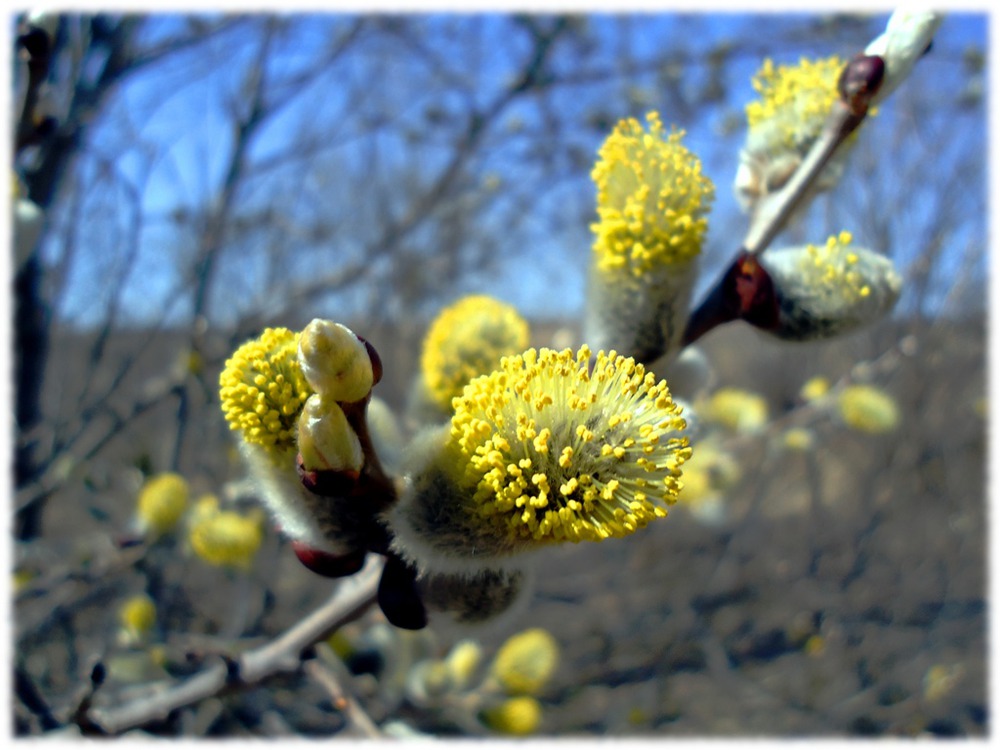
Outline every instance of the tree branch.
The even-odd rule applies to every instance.
[[[358,574],[341,582],[327,602],[270,642],[233,658],[227,658],[188,679],[177,682],[159,692],[116,707],[93,707],[80,718],[81,727],[109,735],[116,735],[166,717],[172,712],[211,697],[257,685],[273,677],[298,671],[304,664],[304,652],[311,646],[346,623],[356,619],[375,602],[377,584],[383,563],[379,556],[370,556],[365,566]]]

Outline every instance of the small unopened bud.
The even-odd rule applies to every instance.
[[[327,399],[340,402],[354,402],[362,400],[368,395],[376,380],[369,346],[344,325],[321,319],[313,319],[300,334],[298,357],[304,377],[313,388]]]
[[[427,625],[427,615],[416,586],[416,570],[393,553],[387,556],[379,583],[377,595],[380,608],[390,623],[397,627],[410,630],[420,630]]]
[[[349,424],[343,411],[335,401],[313,393],[307,400],[298,419],[298,446],[305,471],[329,471],[346,472],[357,476],[364,464],[364,454],[358,437]]]

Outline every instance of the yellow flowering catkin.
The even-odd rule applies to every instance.
[[[859,255],[850,248],[853,238],[850,232],[844,231],[835,236],[830,236],[824,246],[807,245],[807,253],[800,262],[800,270],[804,278],[817,289],[821,289],[832,295],[838,296],[841,300],[851,302],[867,297],[871,294],[871,288],[858,269]]]
[[[768,416],[767,401],[760,395],[736,388],[721,388],[712,395],[699,413],[707,422],[722,425],[737,432],[748,433],[759,431],[767,424]]]
[[[185,479],[178,474],[169,472],[152,476],[144,484],[139,494],[136,513],[141,527],[156,534],[164,534],[175,528],[187,506],[189,495],[189,488]]]
[[[119,621],[131,639],[137,640],[153,628],[156,621],[156,606],[152,599],[143,593],[129,598],[122,605],[119,611]]]
[[[424,340],[420,363],[422,376],[431,399],[441,407],[448,408],[452,400],[472,378],[495,369],[503,356],[523,351],[528,346],[529,326],[512,306],[485,295],[471,295],[463,298],[443,310],[432,323]]]
[[[532,628],[511,636],[499,649],[491,666],[491,674],[509,694],[537,694],[546,684],[557,667],[559,659],[559,649],[555,638],[547,631],[541,628]]]
[[[676,501],[681,464],[691,455],[686,440],[675,435],[686,426],[665,385],[630,358],[599,352],[591,369],[589,347],[583,347],[577,352],[528,349],[523,355],[504,358],[500,370],[473,380],[453,403],[456,412],[452,420],[449,447],[456,455],[456,464],[465,466],[463,481],[473,490],[478,523],[491,525],[497,535],[534,540],[597,540],[628,535],[654,518],[666,515],[665,506]]]
[[[845,62],[836,55],[827,58],[812,60],[803,57],[797,65],[775,65],[771,59],[766,59],[752,81],[752,86],[761,98],[746,104],[746,112],[749,128],[753,131],[766,124],[773,125],[775,136],[787,147],[797,149],[804,143],[812,140],[819,134],[835,100],[839,97],[837,83]]]
[[[208,494],[197,502],[189,531],[189,541],[196,555],[212,566],[249,568],[263,540],[262,516],[257,511],[246,515],[219,509],[218,498]]]
[[[899,421],[899,410],[893,398],[883,390],[870,385],[854,385],[846,387],[839,395],[837,405],[840,417],[845,424],[854,429],[872,434],[886,433],[895,429]]]
[[[683,131],[665,133],[658,114],[650,111],[646,116],[648,131],[634,118],[620,121],[601,147],[592,175],[597,188],[597,210],[599,221],[591,225],[595,235],[593,248],[600,270],[627,270],[635,276],[641,276],[657,266],[689,262],[699,254],[707,225],[706,215],[714,197],[714,184],[702,173],[701,161],[682,144]]]
[[[232,429],[239,431],[246,442],[263,446],[271,457],[278,460],[294,453],[297,428],[296,420],[303,405],[312,392],[302,373],[298,358],[298,334],[284,328],[267,328],[260,337],[244,344],[228,359],[220,376],[220,394],[223,412]]]
[[[500,733],[517,737],[521,737],[533,734],[537,731],[541,723],[542,715],[542,708],[540,703],[534,698],[530,696],[519,696],[507,699],[483,712],[483,722],[492,729]]]

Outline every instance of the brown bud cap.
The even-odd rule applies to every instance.
[[[362,336],[355,334],[360,341],[364,344],[371,361],[373,374],[373,386],[379,383],[383,374],[383,366],[378,352],[370,342]]]
[[[363,567],[366,555],[365,551],[356,551],[341,555],[334,554],[313,548],[299,541],[292,541],[292,549],[302,564],[314,573],[326,577],[343,577],[355,574]]]
[[[387,557],[379,583],[377,596],[379,605],[389,622],[396,627],[412,630],[422,629],[427,623],[427,614],[418,592],[416,581],[416,571],[397,556],[390,553]]]
[[[350,494],[357,484],[360,477],[360,472],[351,470],[307,470],[303,464],[301,453],[297,458],[297,468],[300,479],[304,487],[314,494],[331,497],[344,497]]]

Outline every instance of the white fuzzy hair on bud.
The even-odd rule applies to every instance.
[[[895,10],[888,20],[885,32],[871,42],[865,50],[866,55],[877,55],[882,58],[885,64],[885,73],[881,84],[870,104],[876,105],[894,91],[903,80],[910,75],[917,61],[930,45],[934,35],[942,20],[942,14],[924,10]]]

